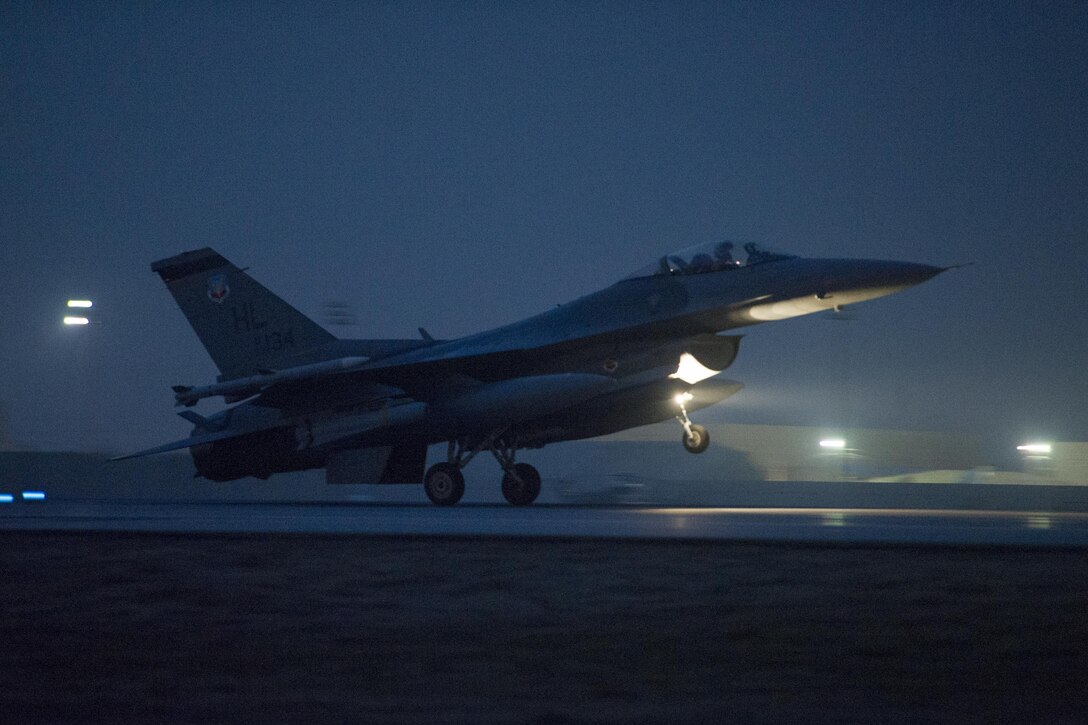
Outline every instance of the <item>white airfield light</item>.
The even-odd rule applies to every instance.
[[[63,323],[66,325],[88,325],[90,321],[87,317],[77,316],[65,316],[63,319]]]
[[[90,308],[93,306],[93,302],[89,300],[84,300],[72,299],[67,301],[67,307],[72,308]]]
[[[1018,446],[1017,445],[1017,450],[1023,452],[1037,454],[1050,454],[1052,451],[1052,445],[1048,443],[1030,443]]]
[[[845,440],[840,438],[834,439],[824,439],[819,441],[819,445],[821,448],[830,449],[841,450],[845,448],[846,444]]]

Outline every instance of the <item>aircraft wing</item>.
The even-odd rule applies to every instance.
[[[335,373],[268,381],[253,402],[259,405],[303,412],[319,403],[342,404],[353,401],[372,405],[384,400],[409,400],[431,403],[482,385],[521,380],[526,386],[542,385],[547,389],[555,383],[544,379],[565,377],[579,388],[585,378],[610,377],[615,365],[619,365],[623,376],[679,364],[682,353],[691,352],[711,370],[723,370],[731,364],[737,352],[740,337],[704,334],[688,337],[632,340],[617,336],[567,341],[526,349],[503,349],[485,352],[458,345],[437,344],[429,348],[340,368]]]

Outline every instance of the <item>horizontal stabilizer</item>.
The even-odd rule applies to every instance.
[[[206,425],[208,423],[208,419],[193,411],[186,410],[177,414],[182,418],[198,426]]]
[[[255,431],[240,432],[236,430],[230,430],[213,433],[202,434],[134,453],[111,458],[110,461],[117,461],[158,454],[236,437],[248,434]]]

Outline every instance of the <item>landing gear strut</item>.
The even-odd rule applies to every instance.
[[[475,448],[468,450],[463,440],[450,441],[448,445],[448,461],[437,463],[429,468],[424,478],[424,488],[429,499],[437,505],[449,506],[457,503],[464,494],[464,478],[461,471],[477,454],[485,450],[490,451],[503,469],[502,488],[503,495],[510,504],[517,506],[532,504],[540,494],[541,480],[539,472],[529,464],[515,462],[517,446],[509,443],[502,437],[508,429],[504,428],[495,431],[480,442]]]
[[[677,396],[676,400],[680,408],[680,414],[676,418],[683,428],[682,444],[687,451],[694,454],[702,453],[707,449],[710,443],[710,436],[705,427],[692,423],[686,410],[685,402],[691,398],[690,394],[685,393]]]

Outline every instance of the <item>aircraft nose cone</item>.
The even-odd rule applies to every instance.
[[[916,263],[898,262],[891,262],[891,268],[888,272],[889,276],[904,286],[913,286],[926,281],[947,270],[949,268]]]
[[[850,304],[891,294],[925,282],[948,268],[910,262],[875,260],[839,260],[831,267],[832,271],[826,279],[826,293],[816,295],[821,299],[832,300],[839,304]]]
[[[874,260],[864,260],[850,266],[850,270],[844,277],[851,280],[853,285],[878,288],[903,289],[922,283],[942,272],[947,268],[909,262]]]

